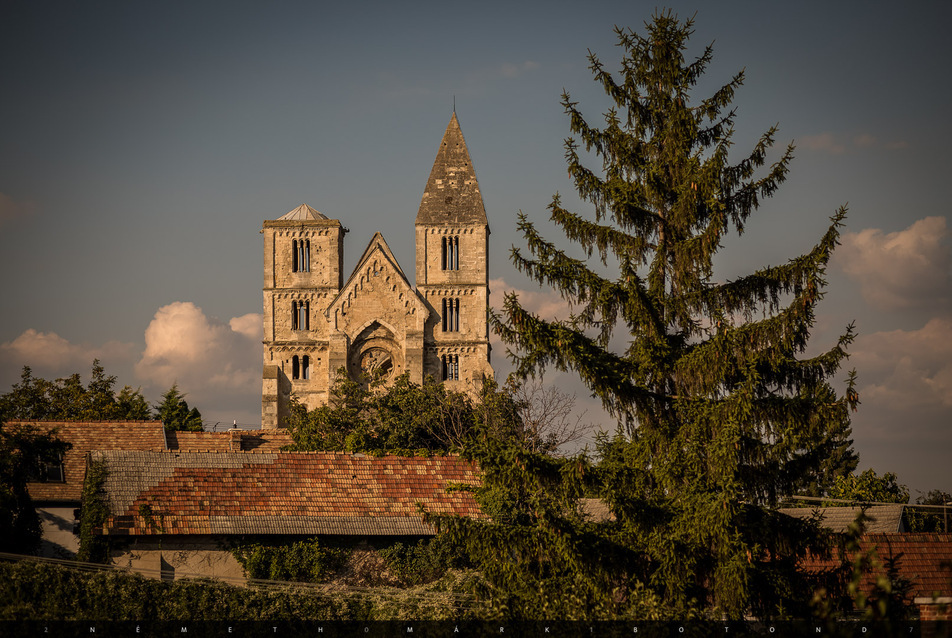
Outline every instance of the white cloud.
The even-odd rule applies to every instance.
[[[135,368],[136,375],[141,379],[160,388],[169,388],[174,382],[198,404],[203,400],[208,401],[260,392],[262,320],[259,314],[250,314],[232,319],[228,324],[206,316],[201,308],[190,302],[176,302],[159,308],[145,332],[145,350]]]
[[[842,238],[842,245],[834,254],[834,263],[839,265],[847,275],[859,283],[862,295],[869,304],[879,309],[930,308],[945,309],[952,300],[952,281],[950,253],[945,241],[947,235],[946,220],[941,217],[928,217],[917,221],[907,229],[887,234],[879,229],[865,229],[857,233],[845,233]]]
[[[17,202],[12,197],[0,192],[0,227],[11,221],[33,214],[36,209],[35,204],[31,202]]]
[[[514,288],[506,283],[504,279],[499,278],[490,280],[490,295],[489,302],[491,306],[497,310],[502,309],[505,296],[510,293],[518,294],[520,305],[525,309],[547,320],[568,318],[570,311],[570,306],[559,294],[552,289],[540,288],[534,291]]]
[[[868,408],[899,410],[910,412],[932,408],[952,408],[952,318],[934,318],[920,329],[909,331],[899,330],[875,333],[857,338],[850,361],[856,368],[860,376],[862,401]]]
[[[5,377],[9,376],[13,370],[19,371],[24,366],[30,366],[36,376],[49,377],[67,376],[74,373],[87,371],[94,359],[101,359],[109,372],[111,365],[122,364],[132,359],[134,348],[133,344],[111,341],[101,346],[93,346],[86,344],[74,344],[54,332],[41,332],[31,328],[25,331],[12,341],[0,344],[0,363]]]

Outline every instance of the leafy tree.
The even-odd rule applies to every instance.
[[[889,472],[879,475],[871,468],[857,475],[855,473],[837,477],[828,492],[830,498],[870,503],[907,503],[909,499],[908,487],[898,482],[897,474]]]
[[[858,403],[852,373],[844,395],[838,395],[827,381],[840,369],[854,335],[852,325],[828,351],[804,359],[816,306],[823,295],[825,267],[837,243],[846,210],[840,209],[815,247],[803,255],[728,282],[717,280],[713,261],[727,233],[743,231],[749,217],[784,181],[794,152],[791,145],[770,165],[766,162],[778,128],[772,126],[738,163],[729,160],[736,111],[730,105],[745,76],[742,71],[708,97],[695,100],[694,91],[713,55],[710,45],[692,62],[684,58],[693,23],[662,12],[646,25],[645,34],[616,29],[623,55],[619,75],[612,75],[592,53],[589,67],[611,102],[602,128],[591,125],[566,92],[561,99],[575,137],[565,140],[567,170],[581,199],[593,205],[593,218],[567,210],[557,194],[549,206],[552,220],[587,256],[580,260],[544,238],[524,214],[518,221],[530,254],[513,247],[512,262],[530,278],[555,288],[576,311],[568,320],[548,321],[523,308],[516,295],[507,294],[501,314],[493,314],[492,327],[508,345],[519,376],[533,376],[548,366],[575,372],[622,426],[618,436],[600,441],[600,466],[584,480],[599,489],[616,517],[617,538],[646,557],[645,581],[672,606],[685,608],[696,602],[735,619],[751,612],[769,616],[792,604],[798,576],[786,557],[804,549],[805,539],[790,534],[787,523],[757,506],[775,504],[781,495],[828,481],[824,461],[850,443],[849,413]],[[561,521],[557,508],[541,508],[526,533],[532,535]],[[577,545],[583,574],[594,575],[599,555]]]
[[[180,392],[176,382],[162,396],[162,401],[154,406],[155,410],[155,418],[162,421],[167,431],[203,431],[202,416],[196,407],[190,409],[184,394]]]
[[[926,508],[914,508],[909,512],[908,521],[911,532],[947,532],[952,530],[952,494],[941,490],[931,490],[927,494],[920,496],[916,499],[916,504],[930,506],[944,506],[940,509],[934,507]]]
[[[59,463],[62,454],[72,446],[57,439],[54,432],[42,433],[30,425],[1,425],[0,430],[0,550],[13,553],[33,553],[38,549],[41,538],[40,522],[28,493],[26,484],[30,476],[36,473],[38,465],[46,463]]]
[[[139,389],[124,386],[117,398],[114,389],[117,377],[107,374],[97,358],[92,365],[89,383],[84,386],[79,373],[51,381],[33,376],[31,368],[24,366],[19,383],[15,384],[9,393],[0,396],[0,420],[56,420],[60,421],[105,420],[147,420],[151,415],[146,402]]]
[[[828,494],[830,498],[861,503],[892,503],[907,504],[911,501],[907,486],[900,483],[895,473],[887,472],[880,475],[870,468],[861,473],[837,477]],[[945,510],[929,507],[916,508],[914,504],[904,509],[903,516],[907,529],[911,532],[942,532],[947,530],[947,522],[945,518],[952,511],[952,507]],[[939,490],[934,490],[916,499],[916,505],[936,506],[945,505],[952,502],[952,494]],[[846,502],[827,502],[826,506],[849,506]]]
[[[116,410],[116,418],[122,420],[132,420],[143,421],[152,419],[152,413],[149,405],[141,393],[139,389],[134,390],[128,385],[121,389],[115,400]]]
[[[479,433],[506,438],[514,438],[518,422],[514,400],[491,381],[485,382],[476,400],[466,394],[447,390],[446,385],[427,379],[422,385],[411,382],[407,373],[397,377],[390,385],[368,384],[351,378],[341,369],[337,380],[331,390],[329,403],[308,412],[300,403],[293,401],[288,426],[296,450],[325,450],[409,452],[416,450],[443,452],[460,449]]]
[[[20,383],[14,384],[10,392],[0,396],[0,421],[17,420],[35,420],[46,419],[51,411],[48,393],[49,382],[44,379],[33,377],[30,366],[23,366]]]

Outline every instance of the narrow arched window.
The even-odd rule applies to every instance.
[[[299,270],[298,249],[298,240],[294,239],[296,240],[292,240],[292,272],[296,272]]]
[[[442,380],[459,380],[459,366],[458,355],[452,354],[447,355],[443,355],[441,359],[442,367]]]
[[[309,300],[304,303],[304,330],[310,330],[309,321]]]
[[[444,332],[455,332],[459,331],[459,299],[449,298],[442,299],[442,327]]]
[[[292,358],[292,379],[300,379],[300,365],[299,358],[296,354]]]
[[[292,330],[298,330],[299,328],[298,301],[292,301],[291,316],[292,314],[292,324],[291,326]]]
[[[310,244],[309,240],[302,240],[302,261],[303,265],[302,270],[304,272],[310,272]]]
[[[441,268],[444,270],[459,270],[459,238],[455,236],[451,237],[443,237],[441,244]]]
[[[305,354],[302,358],[301,369],[301,379],[309,379],[309,356]]]

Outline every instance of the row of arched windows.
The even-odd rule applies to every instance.
[[[442,301],[442,328],[444,332],[455,332],[459,331],[459,298],[444,298]]]
[[[297,355],[292,356],[292,379],[298,380],[299,379],[304,380],[309,379],[309,369],[310,363],[308,354],[300,357]]]
[[[442,237],[441,265],[443,270],[459,270],[459,237]]]
[[[310,330],[309,323],[309,301],[292,301],[292,330]]]
[[[449,354],[441,356],[442,368],[442,380],[459,380],[460,376],[459,363],[459,357],[455,354]]]
[[[296,239],[292,241],[292,272],[310,272],[309,256],[310,250],[310,243],[308,239]]]

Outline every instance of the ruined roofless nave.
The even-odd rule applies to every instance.
[[[486,376],[492,376],[487,318],[489,225],[472,162],[455,111],[442,138],[416,217],[416,288],[412,286],[380,232],[373,236],[347,280],[342,272],[344,228],[339,220],[331,219],[305,204],[279,218],[264,222],[263,353],[262,428],[282,427],[292,393],[310,409],[324,404],[341,367],[355,380],[365,373],[372,377],[393,378],[407,371],[412,382],[421,383],[427,375],[466,391]]]

